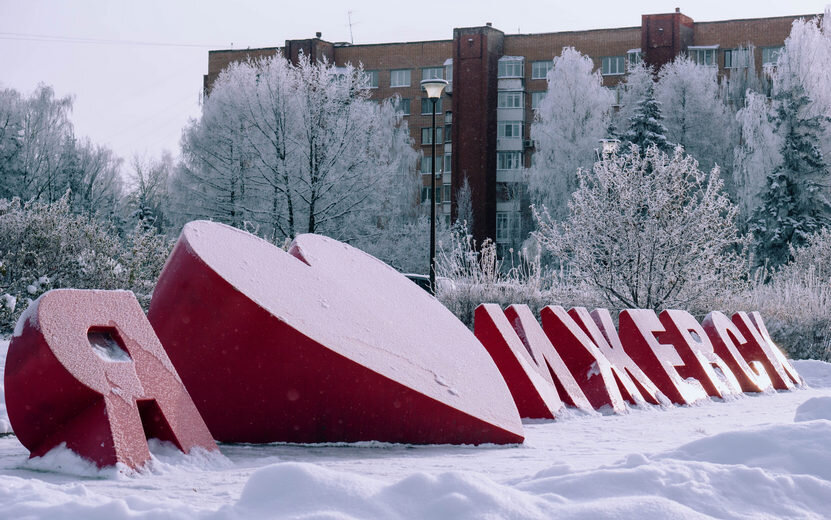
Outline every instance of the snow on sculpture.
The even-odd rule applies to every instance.
[[[772,388],[772,383],[763,365],[757,361],[746,361],[738,347],[747,341],[736,325],[724,313],[717,311],[713,311],[708,314],[702,322],[702,326],[714,347],[714,351],[727,365],[738,381],[743,392],[749,392],[760,393]]]
[[[653,309],[628,309],[621,312],[619,316],[619,336],[626,352],[665,395],[675,404],[689,404],[707,397],[705,390],[697,380],[687,379],[678,372],[687,370],[684,361],[673,346],[662,344],[656,339],[656,335],[667,332]]]
[[[749,314],[745,312],[739,312],[733,315],[732,320],[747,341],[737,346],[746,361],[757,361],[761,363],[770,378],[774,388],[778,390],[790,390],[796,385],[802,385],[801,379],[796,371],[778,347],[772,340],[759,313],[753,312]]]
[[[546,306],[540,313],[543,330],[562,358],[588,399],[595,408],[608,407],[617,414],[626,411],[625,401],[619,389],[609,361],[600,351],[597,346],[569,313],[562,306]]]
[[[741,393],[741,387],[736,377],[722,358],[715,353],[714,347],[702,326],[697,321],[689,312],[678,310],[665,310],[660,313],[659,318],[666,331],[658,336],[660,342],[673,345],[684,363],[683,367],[675,367],[684,379],[691,377],[699,381],[709,396],[723,398],[728,395],[733,395]]]
[[[666,400],[655,385],[629,356],[625,352],[610,313],[607,309],[596,309],[587,316],[587,310],[581,307],[571,309],[570,313],[580,325],[589,335],[609,361],[622,395],[630,403],[639,405],[644,403],[655,404],[660,404]]]
[[[546,366],[541,371],[539,366],[516,332],[500,307],[495,304],[483,304],[475,309],[475,335],[484,346],[497,365],[510,390],[522,418],[541,418],[552,419],[558,416],[564,406]]]
[[[215,451],[217,447],[132,292],[61,289],[46,292],[21,317],[9,346],[5,368],[5,396],[9,418],[18,439],[31,453],[32,457],[39,456],[64,443],[71,450],[103,467],[121,463],[135,469],[150,460],[147,437],[171,442],[185,453],[196,447]]]
[[[221,224],[201,221],[187,223],[156,287],[148,316],[215,438],[229,442],[323,442],[371,440],[412,443],[522,443],[522,424],[510,393],[495,364],[473,334],[434,298],[381,261],[345,244],[317,235],[299,235],[288,253],[245,232]]]
[[[560,355],[554,347],[527,305],[514,304],[509,306],[505,311],[506,316],[513,328],[535,360],[539,373],[554,385],[565,403],[586,412],[592,411],[593,407]]]

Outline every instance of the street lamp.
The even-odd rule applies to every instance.
[[[436,227],[436,116],[436,104],[448,82],[443,79],[436,78],[421,80],[421,86],[426,92],[428,97],[432,103],[432,153],[431,176],[431,188],[430,205],[431,209],[430,218],[430,260],[429,269],[430,291],[435,297],[436,291],[435,271],[436,241],[435,233]]]

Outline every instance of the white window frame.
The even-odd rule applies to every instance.
[[[547,93],[546,91],[538,91],[534,92],[531,92],[531,100],[532,110],[539,110],[539,106]]]
[[[399,97],[397,102],[394,104],[396,111],[401,111],[402,115],[406,116],[410,115],[411,111],[411,103],[410,98],[403,98]],[[406,110],[405,108],[406,105]]]
[[[496,212],[496,229],[495,238],[496,242],[501,243],[507,242],[511,240],[512,220],[513,215],[512,212]]]
[[[444,62],[445,74],[445,78],[448,82],[448,84],[452,84],[453,80],[453,58],[449,58]]]
[[[499,91],[497,96],[498,98],[497,108],[524,108],[524,91]]]
[[[444,79],[444,66],[437,66],[435,67],[425,67],[421,69],[422,75],[422,80],[433,79]]]
[[[390,88],[409,87],[411,83],[411,69],[395,69],[390,71]]]
[[[601,58],[601,75],[606,76],[622,75],[626,73],[625,56],[607,56]]]
[[[422,145],[432,145],[432,126],[428,127],[422,127],[421,131]],[[436,132],[437,144],[443,143],[443,127],[437,125]],[[437,164],[441,163],[439,161]]]
[[[762,47],[762,66],[772,66],[776,64],[779,56],[784,49],[784,46],[774,46],[770,47]]]
[[[426,98],[421,98],[421,115],[432,115],[432,99],[424,97]],[[438,119],[442,113],[442,98],[438,98],[436,105],[437,125],[438,123]]]
[[[523,139],[523,129],[524,121],[498,121],[497,123],[498,137],[508,139]],[[509,127],[511,131],[507,131]]]
[[[424,154],[421,159],[420,170],[421,174],[426,175],[430,175],[431,171],[431,164],[432,156]],[[437,155],[436,168],[436,174],[439,175],[442,173],[442,160],[438,160],[438,156]]]
[[[497,151],[497,170],[517,170],[522,169],[523,165],[522,151]]]
[[[452,164],[452,153],[447,153],[445,154],[444,155],[444,172],[449,173],[451,172]]]
[[[630,68],[639,64],[643,61],[643,57],[641,49],[637,48],[638,49],[632,49],[628,50],[626,56],[627,66]]]
[[[687,55],[690,60],[702,66],[714,67],[718,67],[718,55],[719,45],[711,45],[709,46],[689,46],[687,49]]]
[[[547,79],[547,74],[553,67],[553,60],[545,60],[541,61],[532,61],[532,70],[531,79]]]
[[[377,89],[379,86],[379,70],[364,70],[364,73],[367,79],[368,88],[373,89]]]
[[[498,60],[498,78],[520,78],[524,77],[524,57],[520,56],[504,56]]]
[[[750,49],[744,48],[724,49],[724,69],[733,69],[748,68],[750,65]]]

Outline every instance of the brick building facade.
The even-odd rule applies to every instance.
[[[455,196],[465,177],[471,185],[474,221],[473,233],[478,242],[489,236],[503,249],[517,246],[522,237],[523,207],[527,207],[522,182],[522,168],[529,167],[534,144],[529,138],[534,109],[547,89],[546,74],[563,47],[570,46],[591,57],[602,75],[604,86],[612,88],[625,76],[627,64],[639,59],[658,68],[683,52],[700,63],[716,67],[722,78],[750,66],[747,46],[755,46],[753,66],[760,72],[764,64],[774,61],[797,16],[705,22],[695,22],[677,9],[675,13],[643,15],[641,26],[620,28],[535,34],[506,34],[490,25],[455,29],[451,40],[356,45],[324,41],[319,33],[312,39],[286,41],[284,47],[209,51],[208,74],[203,77],[206,92],[223,69],[231,62],[273,55],[279,52],[296,61],[299,51],[314,58],[326,58],[337,66],[360,63],[371,77],[373,99],[383,99],[398,95],[417,149],[423,151],[421,171],[423,175],[422,201],[435,195],[440,212],[448,222],[455,213]],[[431,107],[420,87],[420,80],[439,76],[451,82],[437,109],[439,126],[436,194],[429,189]]]

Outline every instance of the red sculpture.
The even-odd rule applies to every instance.
[[[550,375],[546,378],[498,305],[494,304],[483,304],[475,309],[475,335],[485,347],[498,367],[508,386],[521,417],[526,418],[540,418],[553,419],[559,414],[564,405],[552,381]]]
[[[542,327],[546,335],[562,358],[577,382],[594,408],[608,407],[617,414],[626,411],[625,402],[614,376],[610,362],[586,333],[575,321],[573,317],[560,306],[547,306],[541,310]]]
[[[146,439],[152,437],[171,442],[186,453],[196,446],[215,451],[216,445],[133,294],[125,291],[94,291],[63,289],[47,292],[25,312],[10,343],[5,366],[6,403],[9,417],[17,437],[33,456],[41,456],[62,443],[82,457],[92,460],[100,467],[122,463],[132,468],[142,466],[150,457]]]
[[[739,312],[733,315],[732,320],[747,341],[737,346],[746,361],[758,361],[765,369],[775,389],[780,390],[790,390],[796,385],[801,385],[801,380],[797,372],[771,338],[758,312],[754,312],[749,315],[745,312]]]
[[[561,399],[567,404],[587,412],[593,411],[593,407],[561,357],[548,338],[528,306],[515,304],[508,307],[505,311],[506,317],[534,360],[539,373],[556,387]]]
[[[667,332],[657,335],[660,342],[673,345],[684,363],[683,367],[677,367],[678,373],[684,378],[694,378],[700,382],[708,395],[720,398],[741,393],[741,386],[726,362],[714,352],[714,347],[704,329],[689,312],[678,310],[665,310],[660,313],[659,318]]]
[[[687,380],[678,373],[688,371],[689,369],[673,346],[659,343],[655,336],[667,332],[658,317],[653,310],[639,309],[629,309],[621,312],[619,316],[619,336],[625,351],[664,394],[675,404],[689,404],[708,397],[700,383],[694,380]]]
[[[585,307],[572,308],[569,313],[598,347],[601,352],[609,361],[614,375],[623,398],[632,404],[660,404],[660,392],[656,386],[626,353],[621,343],[617,330],[607,309],[596,309],[589,314]]]
[[[738,381],[743,392],[762,392],[772,387],[772,383],[763,365],[757,361],[746,361],[737,346],[746,343],[745,338],[734,323],[725,315],[717,310],[708,314],[702,322],[702,326],[713,345],[715,353],[725,362]]]
[[[247,233],[221,224],[200,221],[187,224],[155,288],[149,318],[210,430],[217,440],[233,442],[320,442],[373,440],[412,443],[522,443],[522,423],[510,393],[493,360],[471,332],[434,298],[388,266],[355,248],[319,235],[297,236],[288,253]]]

